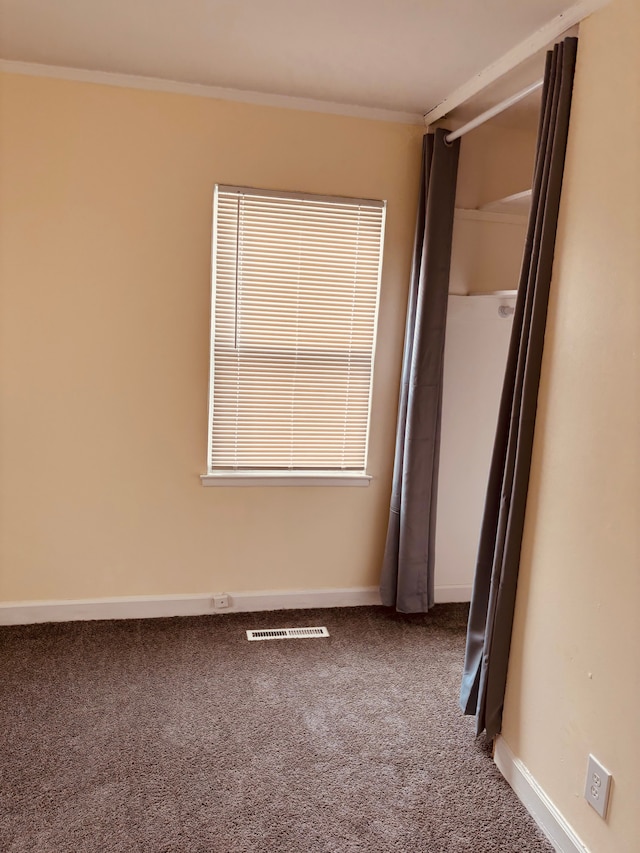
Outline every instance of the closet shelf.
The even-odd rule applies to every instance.
[[[528,221],[528,214],[495,212],[483,209],[477,209],[455,208],[455,215],[456,219],[499,223],[517,225],[526,225]]]
[[[463,293],[449,293],[449,296],[453,296],[467,298],[487,297],[503,299],[507,299],[516,298],[518,291],[515,289],[511,290],[479,291]]]
[[[528,189],[523,191],[489,202],[477,208],[470,209],[462,208],[456,208],[456,217],[469,220],[485,221],[508,224],[527,225],[528,217],[531,204],[532,190]]]
[[[490,202],[483,205],[478,208],[479,211],[487,212],[524,215],[528,214],[531,205],[532,189],[528,189]]]

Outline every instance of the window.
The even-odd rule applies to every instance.
[[[315,481],[367,484],[366,464],[373,364],[385,213],[385,202],[266,191],[217,185],[214,196],[211,349],[208,474],[202,477],[204,484],[298,480],[310,478]]]

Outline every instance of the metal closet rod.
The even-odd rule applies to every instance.
[[[462,126],[458,129],[448,134],[445,138],[446,143],[450,143],[464,135],[517,103],[538,89],[542,87],[544,80],[540,79],[527,87],[496,105]]]

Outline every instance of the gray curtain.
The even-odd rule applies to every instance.
[[[434,547],[442,394],[443,360],[459,144],[459,139],[451,144],[445,143],[446,129],[424,136],[420,193],[406,326],[390,514],[380,587],[383,603],[405,613],[426,612],[434,603]]]
[[[515,312],[481,532],[469,621],[460,703],[465,714],[476,715],[476,733],[493,737],[500,731],[512,629],[533,442],[538,392],[568,129],[577,45],[577,39],[569,38],[556,46],[547,56],[530,217]]]

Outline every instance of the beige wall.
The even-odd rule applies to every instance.
[[[640,369],[640,53],[636,44],[640,28],[640,4],[635,0],[615,0],[581,26],[576,83],[538,412],[533,463],[504,718],[504,738],[593,853],[636,853],[640,848]],[[583,799],[588,752],[594,753],[614,775],[609,821],[603,822]]]
[[[460,158],[456,202],[458,208],[473,209],[531,187],[537,131],[535,125],[530,130],[507,128],[493,121],[471,132],[461,140]],[[457,294],[517,289],[527,224],[463,218],[459,213],[454,224],[450,291]]]
[[[518,129],[501,125],[497,118],[462,136],[456,199],[457,206],[464,208],[474,208],[531,187],[537,131],[537,119],[534,118],[531,129]]]
[[[79,83],[5,75],[0,78],[0,269],[2,288],[0,343],[1,417],[0,439],[0,600],[25,600],[249,590],[348,587],[377,584],[386,526],[401,351],[417,192],[422,128],[418,127]],[[369,465],[374,483],[368,488],[202,488],[198,476],[205,471],[212,190],[215,182],[388,199],[388,211]]]

